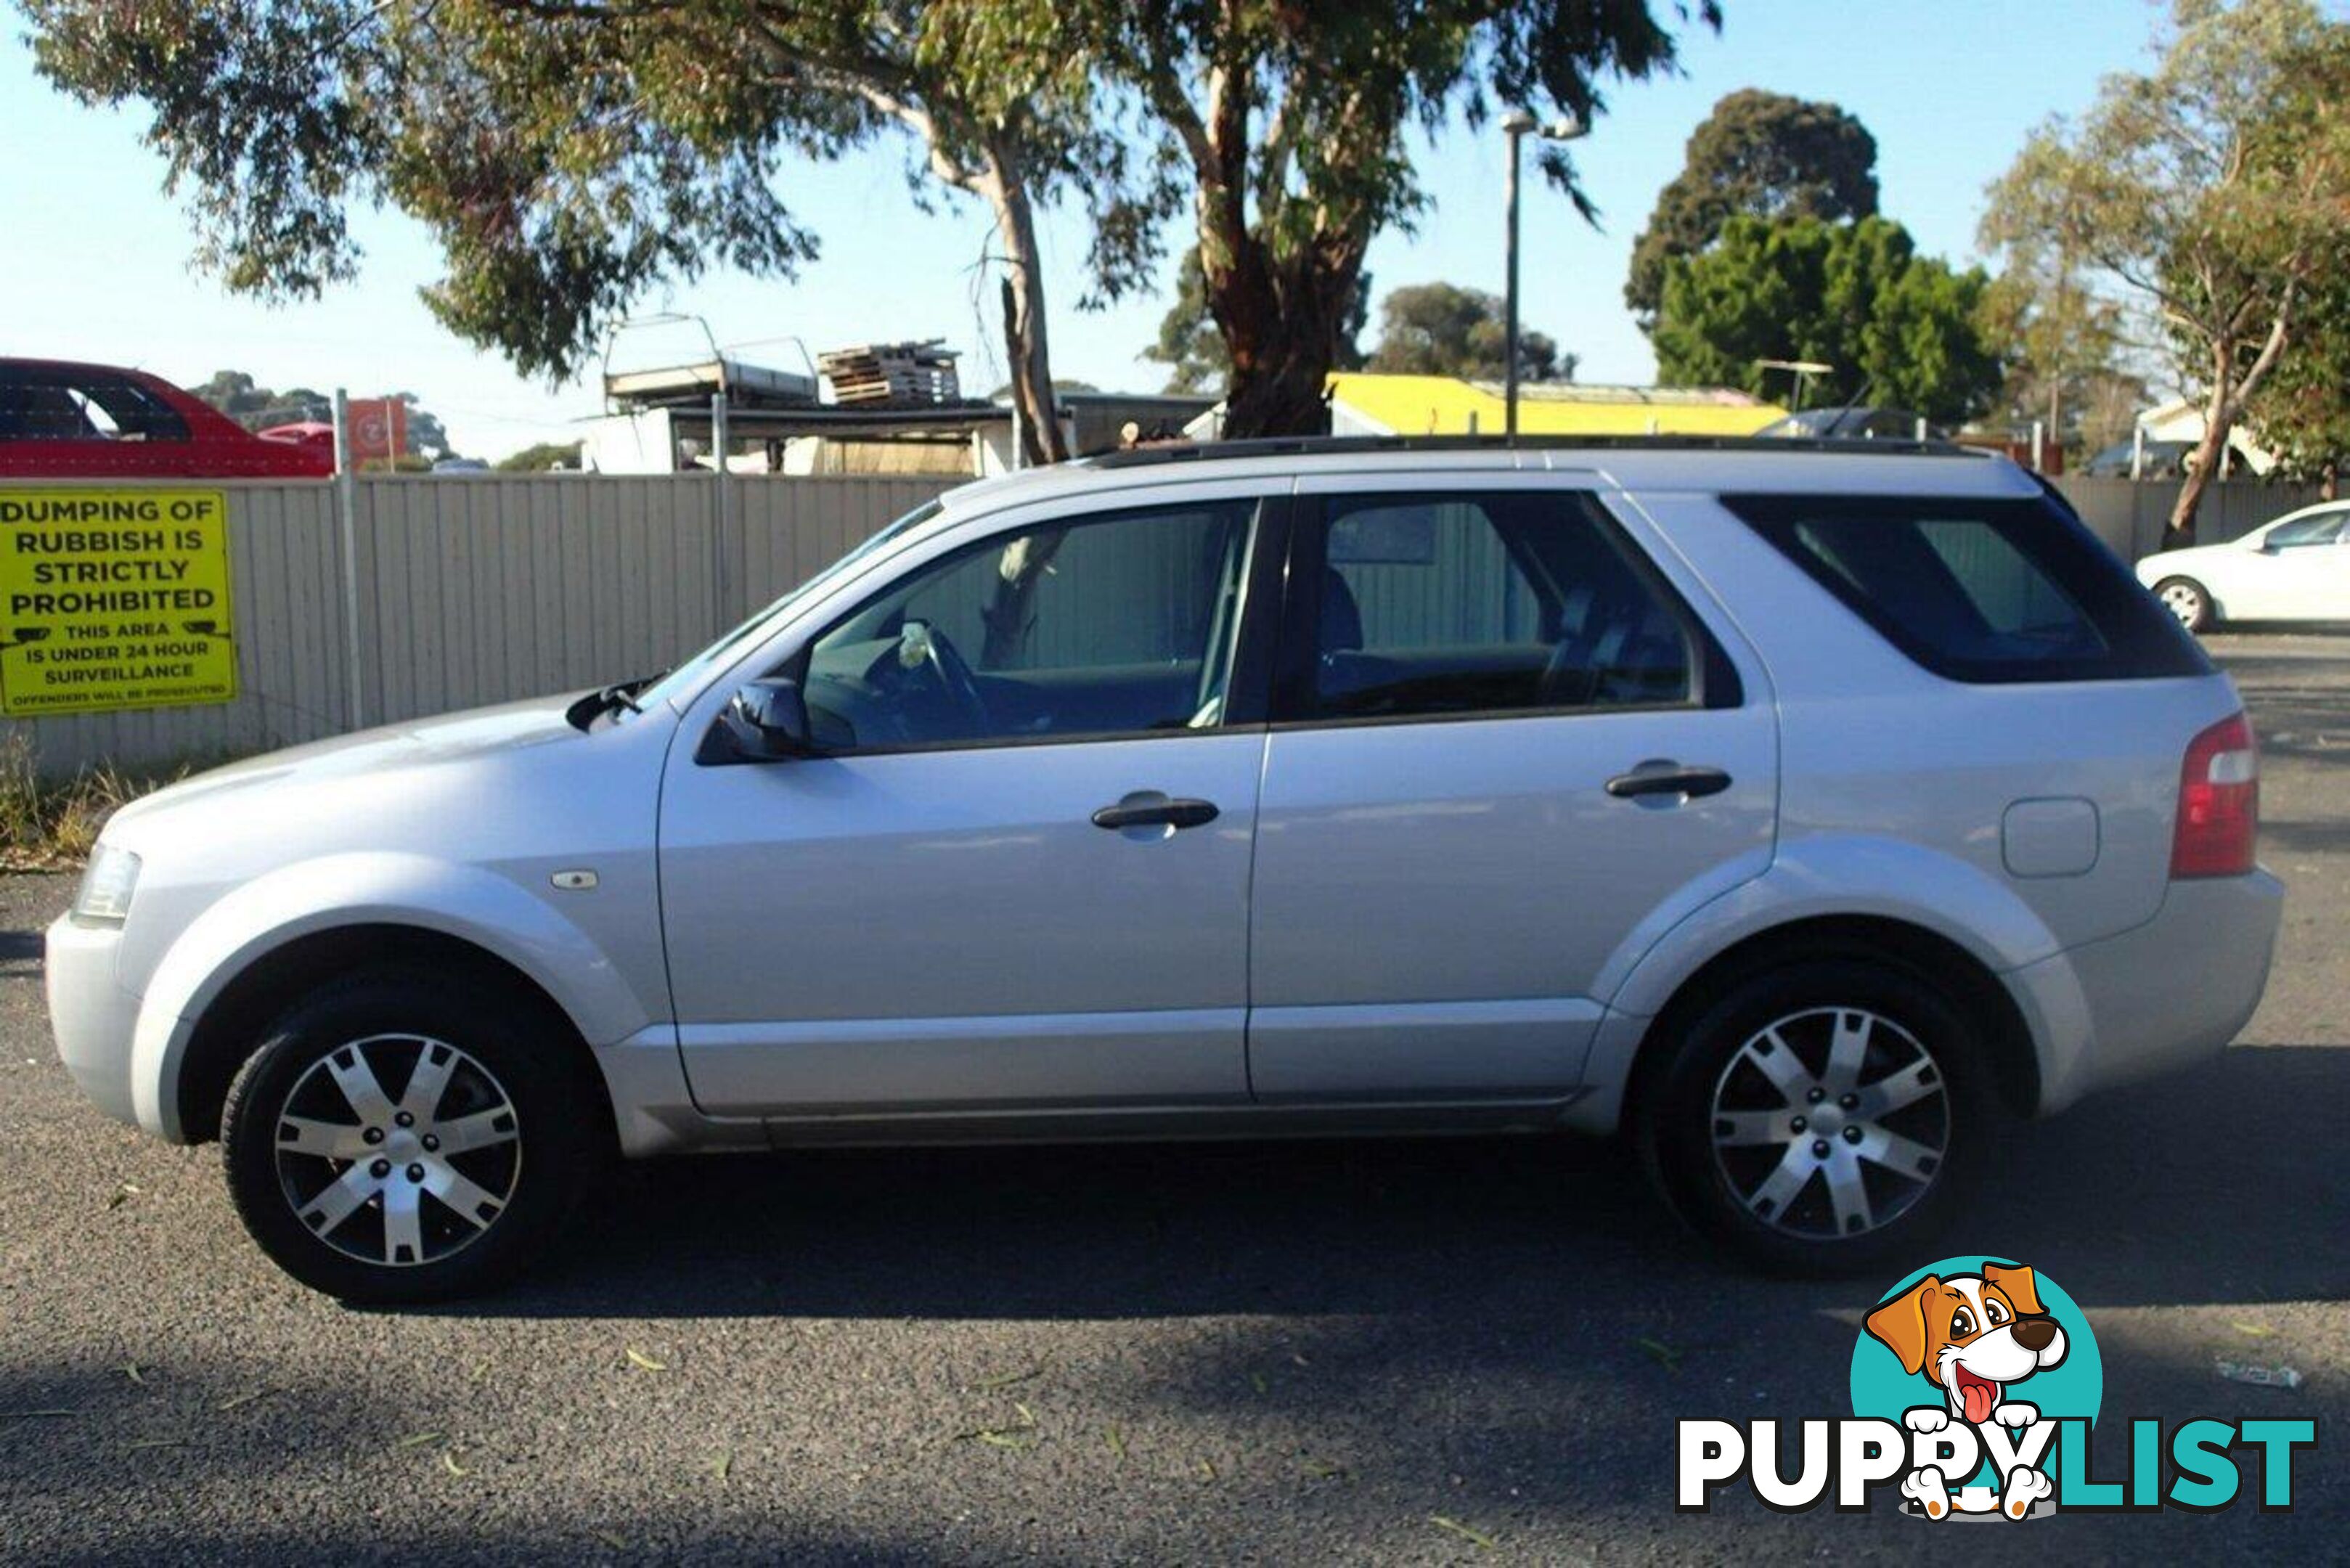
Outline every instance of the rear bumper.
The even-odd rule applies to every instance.
[[[120,942],[120,929],[78,925],[69,917],[57,919],[47,931],[45,969],[47,999],[60,1059],[88,1097],[109,1115],[136,1126],[138,1120],[131,1082],[132,1046],[140,1002],[117,981],[117,956]]]
[[[2173,881],[2155,919],[2126,932],[2067,950],[2011,972],[2006,978],[2037,1023],[2041,1059],[2040,1113],[2059,1111],[2088,1093],[2200,1062],[2220,1052],[2250,1020],[2264,992],[2282,916],[2284,886],[2263,870],[2247,876]]]

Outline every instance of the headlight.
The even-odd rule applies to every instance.
[[[140,858],[133,853],[101,842],[93,849],[70,912],[77,922],[96,925],[121,925],[127,917],[141,865]]]

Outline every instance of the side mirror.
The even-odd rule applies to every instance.
[[[816,753],[805,697],[797,681],[787,678],[769,678],[752,681],[739,690],[730,701],[721,719],[739,755],[752,761],[775,761]]]

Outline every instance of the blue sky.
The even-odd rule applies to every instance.
[[[1611,110],[1575,151],[1605,225],[1595,232],[1549,187],[1531,181],[1525,212],[1524,319],[1582,357],[1582,380],[1641,382],[1653,375],[1651,356],[1620,301],[1628,250],[1659,189],[1679,168],[1687,137],[1720,96],[1748,85],[1841,103],[1877,136],[1884,212],[1907,224],[1928,253],[1970,257],[1983,190],[2043,117],[2086,108],[2103,74],[2142,66],[2159,13],[2146,0],[1724,0],[1724,33],[1688,37],[1682,78],[1613,88]],[[598,410],[593,387],[531,383],[441,329],[415,296],[439,268],[428,238],[397,214],[368,213],[358,225],[369,254],[361,279],[317,302],[276,308],[234,297],[190,267],[191,234],[180,205],[161,192],[161,161],[139,144],[140,115],[83,109],[35,75],[20,13],[0,11],[0,215],[18,238],[0,253],[0,351],[135,364],[185,383],[235,367],[271,385],[346,386],[356,395],[410,389],[442,417],[460,450],[494,457],[536,440],[567,438],[566,421]],[[990,234],[983,213],[959,201],[927,217],[913,209],[894,149],[833,166],[788,167],[779,183],[797,219],[823,238],[824,255],[794,281],[715,275],[640,306],[699,312],[724,344],[796,336],[816,348],[896,337],[944,337],[962,351],[965,388],[983,392],[1000,382],[1001,352],[988,338],[993,303],[974,304],[972,267]],[[1437,204],[1415,234],[1385,234],[1370,253],[1376,291],[1438,278],[1500,291],[1503,140],[1455,130],[1425,151],[1420,172]],[[1164,371],[1136,356],[1153,337],[1165,295],[1145,295],[1100,315],[1076,311],[1085,245],[1082,214],[1055,214],[1045,229],[1056,374],[1118,389],[1155,389]]]

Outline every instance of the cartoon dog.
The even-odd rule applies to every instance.
[[[1911,1407],[1904,1416],[1905,1426],[1922,1434],[1941,1431],[1954,1417],[1974,1426],[2027,1427],[2040,1419],[2037,1407],[2007,1397],[2010,1386],[2064,1361],[2068,1346],[2063,1329],[2043,1310],[2031,1267],[1986,1262],[1980,1275],[1929,1276],[1874,1310],[1866,1320],[1868,1333],[1893,1351],[1908,1373],[1919,1374],[1944,1392],[1944,1403]],[[2022,1518],[2033,1501],[2054,1489],[2046,1475],[2021,1464],[2002,1480],[2000,1511],[2014,1518]],[[1901,1486],[1933,1519],[1946,1516],[1950,1506],[1942,1473],[1929,1467],[1913,1472]]]

